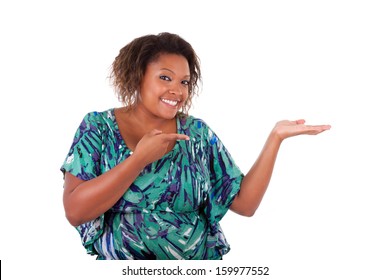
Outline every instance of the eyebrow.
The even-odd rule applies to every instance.
[[[165,70],[170,72],[174,74],[177,74],[175,72],[167,68],[162,68],[159,70]],[[184,75],[184,77],[187,77],[185,78],[190,77],[191,77],[189,73],[188,75]]]

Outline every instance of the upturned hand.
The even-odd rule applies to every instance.
[[[301,119],[295,121],[291,121],[285,120],[277,122],[274,128],[273,127],[273,132],[277,135],[281,142],[282,141],[289,137],[290,137],[307,134],[305,135],[316,135],[330,129],[332,127],[329,125],[307,125],[305,124],[305,120]]]

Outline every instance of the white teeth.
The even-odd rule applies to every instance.
[[[168,104],[172,106],[175,106],[179,103],[177,102],[179,101],[175,100],[161,99],[163,102]]]

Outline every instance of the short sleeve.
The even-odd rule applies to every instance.
[[[100,162],[102,146],[102,138],[99,118],[99,114],[95,112],[89,113],[84,117],[77,130],[74,137],[73,142],[66,158],[61,167],[63,173],[68,172],[77,177],[83,180],[90,180],[100,175],[101,173],[100,166]],[[96,254],[93,244],[103,232],[104,222],[104,215],[101,215],[100,217],[76,227],[76,228],[80,235],[83,245],[89,254]]]
[[[76,132],[69,152],[61,168],[61,172],[68,172],[77,177],[83,180],[89,180],[101,175],[100,166],[100,156],[102,148],[102,142],[101,129],[99,129],[99,117],[97,112],[86,114]]]
[[[209,212],[209,217],[213,217],[213,223],[218,223],[226,213],[240,189],[241,182],[244,175],[234,161],[232,157],[217,135],[209,128],[206,130],[209,150],[210,186],[207,208]]]
[[[205,125],[204,135],[205,145],[208,149],[208,160],[209,166],[210,184],[205,205],[204,211],[207,217],[209,225],[209,231],[207,243],[209,259],[216,259],[225,254],[230,250],[230,247],[226,240],[225,236],[219,223],[228,210],[238,192],[239,192],[241,183],[244,176],[240,169],[235,163],[231,155],[218,137],[210,128]]]

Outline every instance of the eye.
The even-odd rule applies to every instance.
[[[171,81],[170,77],[164,75],[160,75],[160,77],[159,78],[165,81]]]
[[[190,83],[188,80],[183,80],[181,83],[184,85],[188,86]]]

